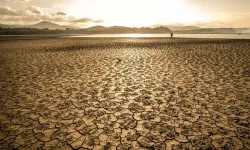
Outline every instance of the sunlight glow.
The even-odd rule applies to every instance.
[[[107,1],[99,0],[94,0],[89,3],[87,7],[85,6],[85,10],[82,9],[85,4],[84,1],[78,1],[74,3],[69,6],[69,10],[74,16],[81,17],[87,17],[99,19],[103,19],[106,26],[117,25],[133,27],[149,26],[150,25],[161,23],[175,24],[180,23],[192,24],[193,23],[203,21],[207,21],[203,18],[206,18],[202,12],[197,8],[191,4],[186,0],[147,0],[149,1],[141,0],[105,0]]]
[[[152,37],[152,34],[120,34],[120,37],[132,37],[136,38],[141,37]]]

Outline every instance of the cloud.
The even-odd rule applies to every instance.
[[[38,7],[33,6],[29,6],[25,8],[25,10],[30,12],[31,13],[39,15],[43,14],[40,8]]]
[[[89,18],[79,18],[81,19],[77,19],[70,22],[81,23],[90,23],[88,22],[97,23],[101,23],[104,21],[102,20],[96,20]]]
[[[58,12],[55,14],[59,16],[63,16],[68,15],[66,13],[62,12]]]
[[[97,20],[89,18],[82,18],[78,19],[75,17],[64,12],[58,11],[60,12],[54,12],[54,13],[43,11],[47,9],[44,9],[39,7],[33,6],[28,6],[26,7],[22,10],[18,10],[18,11],[7,6],[0,6],[0,24],[24,24],[28,25],[40,22],[45,20],[64,25],[81,26],[81,27],[85,26],[94,25],[98,23],[102,23],[104,21],[102,20]]]
[[[240,12],[236,13],[234,12],[230,13],[219,12],[215,13],[216,16],[220,16],[220,19],[218,20],[212,20],[207,23],[200,24],[202,28],[203,27],[219,27],[236,28],[249,28],[250,26],[250,12]]]
[[[214,28],[225,27],[230,27],[226,22],[218,20],[210,20],[212,21],[204,22],[197,22],[193,25],[196,26],[197,26],[205,28],[211,28],[216,27]]]
[[[229,20],[227,21],[231,23],[229,24],[233,27],[237,27],[235,26],[239,27],[243,27],[241,28],[245,27],[249,28],[250,26],[250,12],[246,12],[242,13],[232,13],[229,18],[231,19],[227,19]]]
[[[17,12],[17,11],[6,6],[1,6],[0,9],[0,22],[6,24],[10,23],[13,24],[23,22],[21,23],[29,24],[34,23],[45,20],[57,22],[68,22],[68,16],[65,15],[67,14],[62,12],[54,13],[49,13],[43,12],[41,8],[40,7],[30,6],[24,7],[26,8],[22,10]],[[73,20],[72,18],[71,20]]]
[[[31,0],[7,0],[10,2],[29,2]]]
[[[67,8],[69,6],[65,5],[61,5],[57,4],[58,5],[52,5],[53,8]]]
[[[1,21],[7,22],[14,23],[14,24],[18,22],[18,23],[23,22],[36,22],[40,21],[40,18],[39,18],[35,16],[2,16],[1,18],[0,16]]]
[[[9,8],[11,7],[5,6],[0,6],[0,15],[5,15],[18,16],[19,15],[17,11],[16,10]]]

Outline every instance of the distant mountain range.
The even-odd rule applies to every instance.
[[[115,33],[168,33],[172,32],[171,30],[165,27],[159,27],[153,28],[145,27],[137,28],[133,28],[121,26],[113,26],[109,27],[99,26],[96,26],[92,27],[83,29],[88,32],[95,33],[103,33],[105,34],[112,33],[110,34]]]
[[[4,28],[8,28],[8,30],[11,30],[11,28],[15,28],[16,31],[18,27],[19,28],[22,28],[23,30],[32,28],[36,29],[40,29],[47,30],[45,29],[53,30],[57,29],[62,30],[66,30],[65,33],[78,33],[97,34],[106,34],[125,33],[152,33],[150,34],[157,33],[169,33],[172,31],[166,27],[161,27],[151,28],[147,27],[137,28],[133,28],[121,26],[114,26],[108,27],[100,26],[96,26],[88,28],[81,28],[70,26],[66,26],[60,25],[50,22],[46,21],[42,21],[42,22],[32,25],[1,25],[0,23],[0,27]]]
[[[68,26],[60,25],[50,22],[46,21],[42,21],[42,22],[32,25],[28,26],[28,28],[36,28],[41,29],[45,28],[52,29],[64,29],[65,30],[67,28],[75,28],[77,27]]]
[[[61,29],[72,28],[76,29],[79,27],[70,26],[66,26],[57,24],[47,21],[43,21],[33,25],[8,25],[0,24],[0,27],[7,28],[36,28],[41,29],[45,28],[52,29]],[[188,30],[200,29],[199,27],[193,26],[173,26],[159,25],[150,26],[153,28],[161,27],[165,27],[171,30],[171,31]],[[94,26],[87,29],[94,30],[102,30],[107,29],[107,27],[101,26]],[[116,28],[120,27],[122,26],[113,26]]]
[[[60,25],[47,21],[43,21],[36,24],[30,25],[8,25],[0,24],[0,27],[5,28],[33,28],[42,29],[47,28],[52,30],[57,29],[65,30],[67,28],[76,28],[78,27],[68,26]]]
[[[161,26],[166,27],[173,31],[178,31],[189,30],[202,29],[200,27],[192,26],[184,26],[170,25],[154,25],[151,27],[156,27]]]
[[[152,26],[152,28],[149,27],[133,28],[121,26],[113,26],[109,27],[101,26],[95,26],[87,28],[80,28],[78,27],[61,25],[47,21],[43,21],[36,24],[30,25],[8,25],[0,24],[0,27],[5,28],[9,28],[8,30],[12,30],[10,28],[24,28],[45,29],[53,30],[57,29],[62,30],[67,30],[63,33],[79,33],[102,34],[126,33],[167,33],[172,32],[176,33],[193,34],[205,34],[226,33],[250,33],[250,28],[202,28],[194,26],[181,26],[161,25],[156,25]]]
[[[26,26],[18,25],[10,25],[0,24],[0,27],[5,28],[20,28],[21,26],[21,28]]]

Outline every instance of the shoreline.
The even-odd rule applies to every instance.
[[[0,35],[0,40],[7,40],[26,39],[44,39],[48,38],[53,39],[57,38],[58,39],[62,38],[83,39],[98,39],[104,38],[102,39],[109,38],[122,38],[141,39],[170,39],[170,35],[168,34],[90,34],[86,35],[72,34],[62,34],[60,35],[55,34],[51,35]],[[227,39],[232,40],[236,39],[241,40],[249,40],[250,38],[250,34],[244,34],[240,35],[236,34],[174,34],[174,37],[171,39],[198,39],[217,40],[225,40]]]
[[[0,41],[6,41],[23,40],[30,40],[55,39],[76,39],[74,40],[83,39],[87,40],[90,39],[94,40],[99,39],[136,39],[158,39],[163,40],[161,39],[172,40],[195,40],[193,41],[199,40],[203,40],[214,41],[219,40],[217,41],[225,40],[229,41],[232,40],[236,40],[249,41],[250,39],[244,38],[241,39],[237,38],[201,38],[183,37],[172,37],[174,38],[169,37],[165,36],[167,37],[80,37],[82,36],[76,37],[70,37],[73,35],[38,35],[40,36],[32,35],[9,35],[5,36],[0,36]]]

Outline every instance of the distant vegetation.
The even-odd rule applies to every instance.
[[[105,27],[103,26],[96,26],[88,28],[75,28],[67,26],[63,26],[49,22],[45,21],[44,21],[37,24],[26,26],[22,26],[4,25],[0,25],[0,34],[3,35],[22,35],[43,34],[115,34],[136,33],[146,33],[150,34],[159,33],[169,33],[172,31],[166,27],[161,27],[151,28],[147,27],[137,28],[132,28],[120,26]]]
[[[50,22],[46,21],[42,21],[42,22],[36,24],[30,25],[6,25],[0,24],[0,35],[26,35],[47,34],[123,34],[134,33],[155,34],[162,34],[166,33],[169,34],[170,32],[186,34],[213,34],[217,33],[221,34],[226,33],[250,33],[250,28],[201,28],[193,26],[162,26],[158,27],[154,26],[153,28],[146,27],[136,28],[132,28],[121,26],[103,27],[105,26],[96,26],[88,28],[80,28],[69,26],[60,25]]]
[[[82,29],[78,29],[66,28],[65,30],[61,29],[51,29],[53,30],[46,28],[42,29],[32,28],[1,28],[0,26],[0,34],[3,35],[23,35],[42,34],[116,34],[135,33],[146,33],[150,34],[159,33],[169,33],[172,31],[165,27],[151,28],[133,28],[114,26],[116,27],[111,27],[95,28],[96,27]]]

